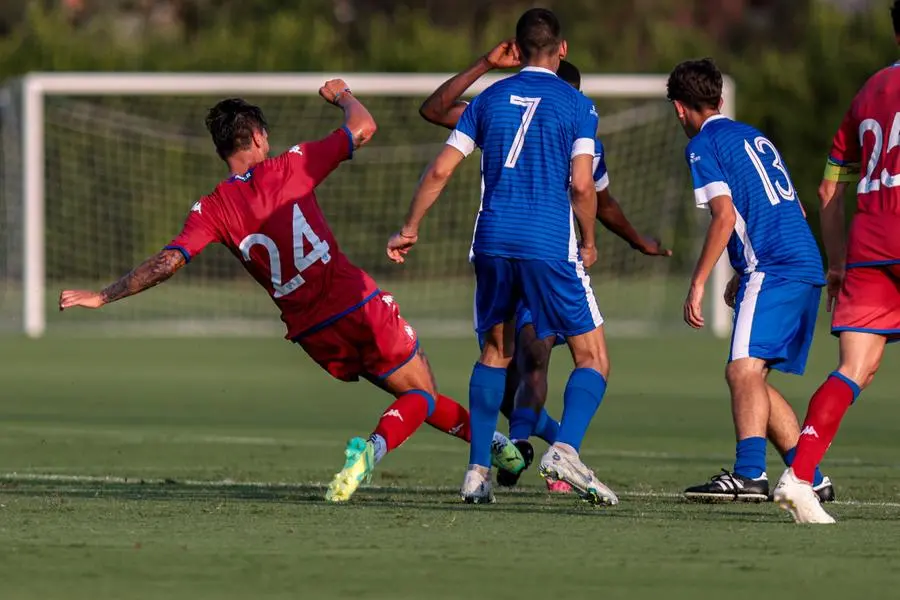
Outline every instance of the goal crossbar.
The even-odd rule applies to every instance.
[[[333,73],[256,74],[252,73],[70,73],[31,73],[22,78],[23,109],[22,130],[22,155],[25,163],[22,171],[24,228],[23,239],[23,322],[26,335],[33,338],[42,336],[46,329],[45,226],[45,173],[44,98],[55,95],[177,95],[181,96],[254,93],[275,96],[306,95],[316,94],[323,81],[339,77],[348,81],[355,93],[368,96],[428,95],[453,74]],[[666,75],[587,75],[582,78],[582,90],[586,95],[610,98],[665,98]],[[712,279],[712,330],[719,337],[727,336],[730,329],[730,310],[720,298],[731,271],[725,255],[717,263]],[[725,77],[723,113],[733,118],[735,106],[735,87],[733,81]],[[481,78],[469,90],[469,94],[476,94],[508,75],[491,74]]]

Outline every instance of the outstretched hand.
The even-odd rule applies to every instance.
[[[515,39],[509,39],[503,41],[485,55],[484,58],[492,69],[503,69],[514,68],[520,66],[521,62],[518,48],[515,43]]]
[[[86,290],[64,290],[60,292],[59,303],[59,310],[61,311],[75,307],[80,307],[94,309],[99,308],[105,304],[105,303],[100,293]]]
[[[642,237],[642,242],[636,249],[640,251],[643,254],[649,256],[655,256],[668,257],[672,256],[672,250],[664,247],[659,239],[650,237]]]
[[[386,249],[387,255],[391,261],[397,264],[403,264],[405,261],[405,256],[416,243],[418,239],[417,234],[406,234],[401,231],[394,234],[389,238]]]

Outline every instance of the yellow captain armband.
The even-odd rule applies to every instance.
[[[860,171],[860,163],[852,163],[840,164],[830,158],[826,162],[823,179],[830,181],[841,183],[852,183],[859,181]]]

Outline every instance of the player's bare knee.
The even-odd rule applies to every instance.
[[[725,374],[726,381],[732,390],[740,388],[747,385],[765,381],[766,369],[764,362],[758,359],[747,358],[730,361],[726,367]]]

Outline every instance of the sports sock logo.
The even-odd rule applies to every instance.
[[[398,418],[402,423],[404,420],[401,413],[396,409],[390,409],[383,414],[383,417],[394,417]]]
[[[812,436],[819,439],[819,436],[815,429],[812,425],[806,425],[803,429],[800,436],[807,435]]]

